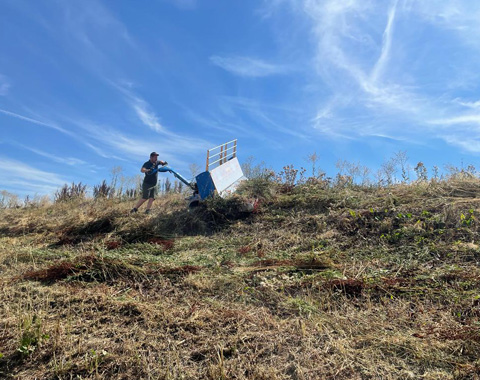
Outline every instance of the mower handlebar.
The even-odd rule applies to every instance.
[[[190,182],[178,173],[175,170],[168,166],[165,166],[169,163],[166,163],[166,165],[158,167],[154,169],[147,173],[145,174],[150,175],[152,175],[158,172],[169,172],[171,173],[177,178],[192,189],[192,190],[196,190],[196,188],[195,184]]]

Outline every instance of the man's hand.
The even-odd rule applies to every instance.
[[[164,166],[169,164],[167,163],[169,162],[164,161],[159,161],[160,165]]]

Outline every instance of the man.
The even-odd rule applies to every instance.
[[[157,161],[159,154],[155,152],[151,152],[149,161],[145,162],[141,168],[141,172],[145,174],[144,180],[142,186],[142,197],[131,211],[131,213],[137,212],[139,207],[148,200],[147,207],[145,213],[149,215],[155,196],[158,177],[158,172],[150,173],[159,167],[157,165],[167,165],[166,161]]]

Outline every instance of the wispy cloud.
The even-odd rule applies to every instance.
[[[373,82],[376,82],[383,73],[387,64],[389,59],[392,46],[392,42],[393,26],[395,18],[397,3],[399,2],[396,0],[390,10],[386,27],[383,34],[383,39],[381,52],[380,56],[375,64],[372,72],[370,77]]]
[[[210,57],[210,61],[217,66],[233,74],[244,77],[264,77],[274,75],[284,74],[291,70],[289,67],[285,65],[274,64],[256,58],[237,56],[219,56],[215,55]]]
[[[80,3],[60,1],[56,3],[61,12],[60,17],[56,18],[51,33],[57,44],[62,47],[63,52],[71,57],[80,65],[99,77],[115,75],[119,77],[124,76],[123,67],[124,57],[128,55],[132,59],[143,56],[137,42],[126,26],[119,17],[106,6],[104,2],[93,0],[84,0]]]
[[[31,123],[38,125],[56,130],[62,133],[71,136],[75,136],[72,132],[65,129],[61,127],[55,123],[49,122],[45,122],[38,120],[16,113],[2,109],[0,109],[0,113],[12,117]]]
[[[81,166],[87,165],[92,166],[85,161],[77,158],[71,157],[58,156],[44,151],[17,143],[12,143],[15,145],[38,155],[49,159],[54,162],[61,163],[61,164],[70,166],[83,165]]]
[[[457,91],[462,89],[462,94],[473,93],[480,78],[477,68],[480,63],[480,27],[477,20],[480,15],[480,4],[462,0],[454,0],[440,4],[436,1],[393,0],[382,2],[367,0],[264,0],[267,9],[264,13],[270,17],[275,17],[281,9],[301,15],[310,23],[301,27],[310,30],[313,42],[311,54],[315,70],[310,73],[311,83],[318,82],[318,95],[310,96],[309,102],[315,104],[316,112],[310,119],[316,130],[333,139],[363,139],[367,137],[386,137],[411,143],[429,138],[439,138],[454,146],[473,152],[478,150],[478,144],[461,144],[471,138],[475,140],[480,123],[480,117],[474,112],[480,109],[478,97],[471,99],[459,98]],[[433,49],[431,45],[435,38],[444,41]]]
[[[167,151],[171,151],[172,147],[178,151],[189,152],[194,152],[207,149],[212,143],[199,137],[184,136],[171,131],[171,129],[162,124],[159,117],[152,108],[153,108],[147,101],[135,93],[130,89],[125,87],[120,84],[110,81],[108,82],[124,95],[127,103],[134,111],[140,122],[164,138],[158,138],[162,143],[167,141],[171,143],[165,147]]]
[[[470,132],[468,140],[457,134],[449,134],[447,133],[442,136],[442,138],[444,141],[451,145],[459,147],[462,151],[477,155],[480,154],[480,133],[473,134],[473,136]]]
[[[166,132],[160,123],[159,118],[155,114],[155,113],[150,110],[148,104],[144,101],[142,99],[136,98],[132,106],[138,116],[144,125],[148,126],[148,127],[157,132]]]
[[[445,125],[450,126],[448,125],[463,124],[476,124],[480,125],[480,114],[466,114],[462,115],[459,115],[451,117],[449,117],[441,119],[434,119],[429,121],[430,124],[439,125]]]
[[[372,17],[377,25],[383,19],[372,8],[372,3],[368,1],[361,1],[352,0],[344,2],[329,1],[325,2],[316,2],[306,1],[306,8],[315,22],[313,29],[318,41],[317,58],[317,68],[324,81],[330,84],[335,93],[335,96],[357,102],[361,101],[366,107],[373,107],[387,111],[411,111],[416,105],[418,98],[409,88],[398,82],[390,74],[388,65],[393,47],[393,34],[397,5],[397,0],[394,1],[388,13],[382,35],[382,40],[379,47],[373,45],[377,36],[369,34],[364,24],[355,21],[356,18],[365,23]],[[370,51],[374,53],[379,50],[378,58],[370,64],[372,54],[354,54],[353,51]],[[350,96],[355,91],[360,91],[361,96]],[[350,80],[345,80],[345,73],[349,76]],[[330,112],[334,110],[330,101]],[[384,75],[389,75],[385,80]],[[340,95],[339,91],[345,92]]]
[[[141,157],[145,156],[147,151],[150,152],[154,150],[154,143],[150,141],[128,136],[114,128],[104,124],[101,124],[86,120],[76,119],[70,119],[70,122],[89,134],[91,140],[86,144],[97,153],[103,157],[125,160],[134,157]]]
[[[146,126],[158,133],[170,135],[170,132],[161,124],[160,119],[155,113],[149,103],[139,96],[134,93],[132,89],[134,86],[129,84],[134,82],[123,79],[117,82],[109,80],[106,81],[108,83],[122,94],[124,95],[127,103],[135,112],[140,121]]]
[[[90,142],[91,136],[95,136],[97,134],[97,129],[101,129],[103,127],[99,126],[95,128],[91,127],[85,128],[85,125],[91,125],[87,123],[83,124],[78,122],[76,118],[63,116],[61,117],[64,123],[76,125],[77,128],[75,133],[60,126],[56,123],[51,121],[45,122],[22,115],[5,110],[0,109],[0,113],[40,126],[53,129],[58,131],[73,138],[92,150],[100,156],[104,158],[120,160],[124,160],[124,159],[114,154],[110,154]],[[28,149],[38,154],[49,158],[58,163],[60,158],[37,149],[29,148]],[[108,137],[100,138],[101,141],[107,141],[115,134],[110,134]],[[82,136],[81,131],[87,132],[87,136]],[[78,162],[76,158],[69,162]],[[79,131],[78,126],[83,129]]]
[[[242,114],[246,114],[260,126],[261,126],[265,133],[264,138],[270,135],[270,141],[271,139],[271,132],[279,133],[304,139],[307,138],[307,134],[303,133],[299,128],[293,128],[286,123],[284,119],[283,121],[276,120],[275,115],[278,111],[282,110],[282,117],[285,118],[285,114],[293,111],[280,106],[271,106],[255,99],[240,97],[233,97],[225,96],[220,98],[221,102],[226,104],[235,110],[239,110]],[[273,112],[268,111],[273,107]],[[261,128],[250,128],[258,130]]]
[[[457,104],[467,108],[476,109],[480,109],[480,100],[476,101],[462,101],[462,100],[458,98],[453,100],[453,103],[457,103]]]
[[[113,38],[112,45],[115,46],[116,41],[121,40],[132,46],[135,46],[133,39],[124,24],[107,8],[101,2],[89,0],[85,0],[81,4],[71,3],[61,3],[64,11],[64,21],[69,33],[72,33],[86,48],[97,48],[97,42],[105,34]],[[101,34],[97,33],[100,29],[103,33]]]
[[[6,96],[8,93],[11,86],[6,76],[0,74],[0,96]]]
[[[179,136],[171,137],[167,139],[160,137],[151,136],[151,138],[132,137],[110,126],[89,121],[76,119],[72,119],[71,122],[84,131],[88,132],[90,139],[88,146],[98,154],[103,157],[111,159],[118,159],[123,161],[142,160],[152,151],[159,151],[161,159],[166,160],[183,168],[188,167],[188,159],[197,154],[202,153],[211,146],[201,139],[183,138]]]
[[[58,187],[62,186],[68,181],[57,174],[37,169],[28,164],[7,158],[0,157],[0,178],[2,178],[2,184],[10,190],[14,190],[15,193],[24,195],[33,193],[50,194],[55,191]]]

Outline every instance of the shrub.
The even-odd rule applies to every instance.
[[[276,183],[272,179],[274,174],[272,171],[270,177],[259,177],[251,179],[247,181],[243,181],[239,186],[237,190],[238,194],[246,197],[247,198],[256,198],[264,200],[269,200],[274,196],[276,188]]]
[[[87,186],[81,183],[75,184],[73,181],[71,185],[66,184],[60,189],[55,192],[54,197],[54,202],[56,203],[63,202],[80,199],[84,199],[86,194],[86,190]]]
[[[0,191],[0,208],[13,208],[18,207],[19,203],[18,196],[14,194],[8,192],[4,190]]]
[[[102,180],[104,181],[99,185],[95,185],[93,188],[93,195],[95,199],[104,198],[109,198],[113,197],[115,192],[115,188],[107,184],[106,180]]]

